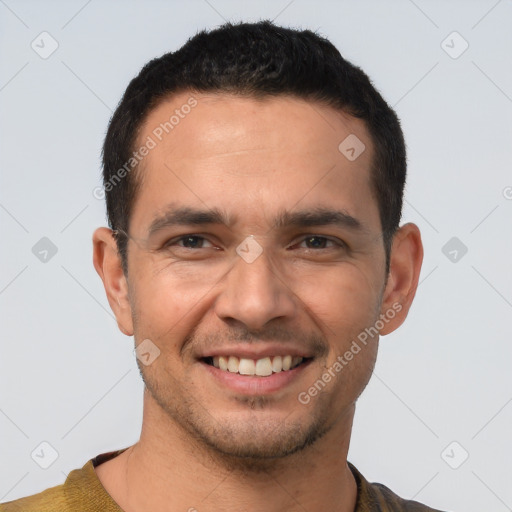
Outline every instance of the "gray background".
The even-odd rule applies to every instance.
[[[447,511],[504,511],[512,508],[512,382],[511,378],[512,248],[512,134],[511,1],[314,1],[296,0],[241,2],[219,0],[179,2],[88,1],[44,2],[0,0],[0,67],[1,143],[0,220],[2,247],[0,258],[1,355],[0,366],[0,501],[11,500],[63,482],[67,473],[98,453],[125,447],[137,440],[141,425],[142,385],[132,351],[133,340],[119,333],[91,259],[91,235],[96,226],[106,225],[104,204],[91,193],[100,183],[100,148],[109,118],[128,82],[147,60],[177,48],[199,29],[217,26],[225,20],[273,19],[284,25],[314,29],[331,39],[345,57],[364,69],[401,118],[408,146],[409,172],[404,220],[416,222],[423,232],[425,259],[416,301],[403,328],[381,340],[379,357],[372,380],[358,403],[349,458],[369,480],[382,482],[399,494]],[[58,42],[58,49],[45,60],[30,46],[33,41],[48,52],[53,42],[42,31]],[[57,254],[44,253],[46,236],[57,248]]]

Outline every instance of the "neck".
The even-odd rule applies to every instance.
[[[205,510],[224,512],[247,510],[253,512],[304,511],[312,512],[330,510],[354,512],[357,494],[356,483],[347,463],[347,456],[355,406],[343,417],[320,439],[310,446],[292,455],[279,459],[254,460],[236,459],[216,452],[180,428],[155,402],[146,390],[144,398],[144,416],[140,440],[119,457],[115,489],[106,487],[125,512],[186,510],[201,512]]]

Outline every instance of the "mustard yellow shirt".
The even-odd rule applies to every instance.
[[[107,492],[96,475],[94,468],[100,464],[115,457],[124,451],[124,449],[117,451],[101,454],[87,462],[82,468],[71,471],[63,484],[47,489],[43,492],[6,503],[0,504],[0,512],[124,512]],[[384,485],[376,483],[369,483],[350,462],[348,464],[356,480],[358,493],[354,512],[441,512],[416,502],[400,498]]]

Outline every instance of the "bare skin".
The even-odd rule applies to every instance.
[[[95,468],[104,487],[125,512],[190,510],[227,511],[354,511],[358,489],[346,462],[356,401],[370,379],[377,353],[379,335],[374,336],[337,372],[336,363],[365,329],[376,325],[382,336],[398,328],[405,319],[416,290],[423,254],[419,230],[414,224],[403,225],[394,237],[389,275],[385,270],[385,256],[379,212],[369,177],[374,148],[363,122],[330,108],[294,98],[280,97],[261,101],[222,94],[198,94],[184,91],[158,105],[147,117],[140,133],[137,148],[151,137],[157,142],[141,163],[142,185],[129,220],[128,273],[125,277],[110,229],[98,228],[93,235],[94,263],[121,331],[141,343],[148,338],[161,352],[150,365],[139,364],[145,383],[143,425],[140,440],[121,455]],[[229,355],[257,359],[286,353],[306,359],[285,378],[286,370],[267,377],[231,374],[211,365],[210,356]],[[148,236],[149,226],[158,214],[184,207],[198,210],[219,209],[226,214],[225,224],[170,225]],[[342,224],[275,225],[279,213],[313,212],[320,208],[344,213]],[[193,96],[198,104],[158,141],[154,130]],[[349,134],[355,134],[367,147],[357,159],[351,162],[337,148]],[[262,253],[249,264],[235,249],[252,235]],[[332,378],[318,393],[308,391],[329,369]],[[311,397],[307,404],[297,398],[302,392]]]

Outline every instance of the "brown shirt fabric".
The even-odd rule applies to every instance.
[[[97,477],[94,467],[122,453],[125,449],[102,454],[90,460],[80,469],[71,471],[63,484],[48,489],[40,493],[13,501],[0,504],[0,512],[123,512],[122,510],[106,491]],[[357,483],[357,500],[354,512],[442,512],[416,502],[400,498],[384,485],[376,483],[369,483],[349,461],[348,464]]]

